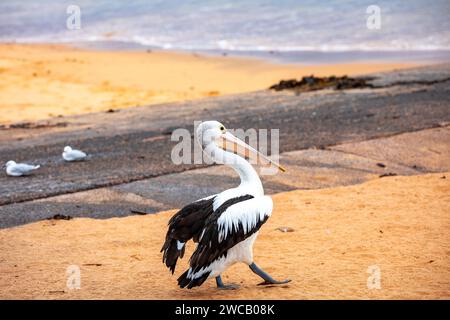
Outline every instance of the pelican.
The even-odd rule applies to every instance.
[[[196,130],[198,142],[201,146],[204,153],[208,155],[215,163],[230,165],[238,174],[241,181],[239,186],[196,201],[179,210],[169,221],[165,242],[161,250],[163,254],[163,262],[173,274],[178,260],[184,256],[186,243],[191,239],[198,244],[190,259],[190,267],[178,279],[178,285],[182,288],[191,288],[202,285],[207,279],[215,278],[217,287],[221,289],[238,289],[239,285],[233,284],[224,285],[221,275],[231,265],[241,262],[247,264],[252,271],[264,280],[260,285],[289,283],[290,280],[277,281],[256,265],[253,259],[253,246],[260,228],[268,219],[271,215],[273,204],[272,199],[265,195],[261,181],[256,171],[246,159],[234,153],[239,152],[246,156],[255,156],[257,160],[276,166],[281,171],[286,171],[282,167],[227,131],[224,125],[216,121],[207,121],[201,123]]]

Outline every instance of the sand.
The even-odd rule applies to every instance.
[[[156,51],[148,52],[126,51],[116,52],[84,50],[58,45],[34,45],[0,44],[0,124],[25,121],[33,121],[52,117],[77,114],[169,102],[265,89],[282,79],[295,78],[312,74],[320,76],[331,75],[353,75],[413,67],[412,63],[364,63],[310,66],[277,64],[255,59],[244,58],[203,56],[195,53],[183,53]]]
[[[261,281],[243,265],[235,265],[224,274],[224,281],[239,283],[241,288],[235,291],[219,291],[212,280],[193,290],[179,289],[176,284],[176,277],[184,271],[187,265],[186,257],[179,265],[173,277],[163,265],[159,251],[164,238],[167,222],[174,211],[152,215],[100,220],[83,218],[66,221],[43,221],[0,231],[0,298],[43,299],[283,299],[348,299],[450,299],[450,172],[417,176],[380,178],[355,186],[305,191],[300,190],[274,195],[274,215],[263,227],[255,246],[255,261],[275,277],[292,279],[291,284],[273,287],[256,286]],[[78,265],[81,271],[81,289],[68,289],[66,271],[70,265]],[[380,270],[380,289],[368,289],[368,270]],[[279,232],[278,227],[292,227],[293,232]],[[190,255],[194,246],[190,243],[186,256]]]

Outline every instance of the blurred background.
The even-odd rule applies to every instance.
[[[53,0],[29,1],[3,1],[0,5],[0,42],[38,43],[69,43],[99,48],[122,49],[151,48],[262,56],[280,61],[310,63],[348,62],[357,60],[434,61],[448,60],[450,47],[450,2],[446,0],[428,1],[421,0],[403,1],[358,1],[354,0],[346,1],[328,0],[324,1],[264,0],[232,1],[228,0],[210,1],[203,0],[191,1],[159,0],[141,1],[59,1]],[[65,27],[67,18],[66,8],[70,5],[78,5],[81,10],[81,30],[69,30]],[[366,11],[371,4],[380,7],[381,29],[370,29],[365,25],[369,15]]]

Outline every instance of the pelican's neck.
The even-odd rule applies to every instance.
[[[233,168],[238,174],[240,178],[241,182],[239,188],[249,190],[249,193],[256,195],[264,195],[263,187],[260,179],[256,171],[251,164],[242,157],[233,153],[224,150],[220,148],[213,144],[214,151],[212,154],[215,162],[227,165]]]

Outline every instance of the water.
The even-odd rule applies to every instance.
[[[0,6],[0,42],[40,42],[74,43],[102,48],[127,49],[153,48],[194,51],[236,55],[255,55],[281,61],[296,62],[334,62],[388,60],[400,61],[423,60],[450,61],[450,0],[425,1],[421,0],[399,1],[378,0],[364,1],[349,0],[303,1],[286,0],[208,1],[204,0],[188,1],[161,0],[145,1],[86,1],[28,0],[22,1],[1,1]],[[71,4],[78,4],[81,10],[81,30],[70,30],[66,28],[67,8]],[[381,8],[381,28],[377,30],[368,29],[366,23],[368,15],[365,10],[373,3]]]

